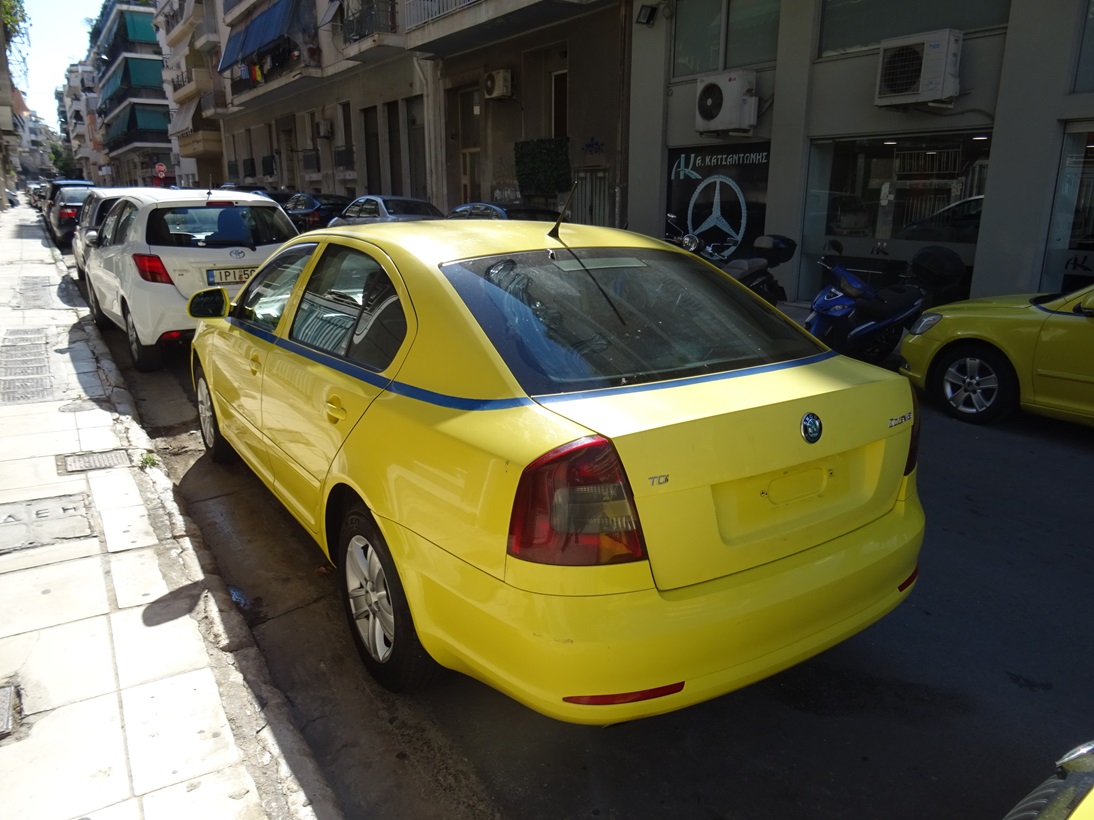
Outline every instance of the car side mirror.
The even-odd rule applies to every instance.
[[[207,318],[224,318],[228,314],[230,307],[230,299],[225,288],[211,288],[199,291],[190,298],[187,305],[187,312],[190,317],[198,319]]]
[[[86,245],[99,246],[99,235],[97,231],[93,229],[85,231],[84,238]]]
[[[1084,314],[1088,317],[1094,318],[1094,292],[1093,292],[1086,295],[1075,307],[1075,312]]]

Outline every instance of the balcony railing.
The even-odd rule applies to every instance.
[[[138,130],[127,131],[110,139],[104,139],[104,146],[107,150],[112,152],[136,143],[152,143],[169,145],[170,141],[165,131]]]
[[[354,168],[354,151],[352,146],[341,146],[334,149],[334,162],[336,170],[350,170]]]
[[[407,0],[405,7],[405,26],[407,31],[420,26],[482,0]]]
[[[379,32],[386,33],[397,33],[396,3],[391,0],[365,0],[358,11],[347,9],[343,31],[344,42],[351,43]]]
[[[320,173],[320,164],[319,151],[316,149],[309,149],[301,152],[302,166],[305,173]]]
[[[200,105],[202,114],[207,116],[217,111],[227,107],[226,96],[223,90],[218,89],[211,92],[207,92],[201,95]]]
[[[174,91],[177,91],[193,82],[194,78],[192,69],[187,69],[173,76],[171,79],[171,84]]]

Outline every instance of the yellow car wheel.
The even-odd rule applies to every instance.
[[[978,423],[990,423],[1004,418],[1016,408],[1018,396],[1017,379],[1009,361],[1000,351],[986,344],[965,344],[942,351],[934,367],[931,391],[948,414],[958,419]]]
[[[236,454],[231,445],[222,435],[214,406],[210,389],[205,375],[199,363],[195,368],[195,388],[200,428],[203,441],[206,449],[213,461],[222,463],[230,460]]]
[[[419,641],[400,580],[386,544],[367,511],[358,504],[349,509],[343,524],[339,541],[343,601],[355,644],[367,669],[380,684],[394,692],[412,691],[429,682],[438,668]]]

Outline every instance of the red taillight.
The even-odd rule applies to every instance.
[[[73,219],[77,217],[78,213],[78,209],[74,207],[63,207],[59,209],[59,218],[64,219]]]
[[[917,392],[914,388],[911,388],[913,402],[912,419],[912,428],[907,459],[904,471],[904,475],[908,475],[914,470],[917,465],[918,457],[918,449],[920,430],[919,403]]]
[[[518,485],[510,526],[507,551],[511,556],[535,563],[559,565],[595,565],[645,560],[646,552],[632,494],[619,458],[610,442],[598,435],[573,441],[546,454],[525,468]]]
[[[319,225],[322,221],[321,216],[318,211],[312,211],[306,214],[306,225],[312,226]]]
[[[665,696],[679,692],[684,688],[684,682],[679,682],[668,685],[634,692],[605,695],[577,696],[568,696],[563,698],[563,702],[585,705],[610,705],[637,702]]]
[[[155,283],[174,284],[162,261],[157,255],[134,254],[133,259],[139,274],[143,280]]]
[[[175,342],[181,340],[185,335],[189,335],[184,331],[168,331],[160,335],[159,342],[164,343]]]
[[[917,565],[909,577],[898,586],[898,591],[902,592],[908,589],[916,580],[918,576],[919,569]]]

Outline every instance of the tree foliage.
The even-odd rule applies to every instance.
[[[0,23],[3,27],[7,48],[10,53],[13,41],[26,33],[27,29],[27,17],[23,0],[0,0]]]
[[[50,147],[51,159],[61,178],[82,178],[82,170],[76,160],[71,148],[58,142],[53,142]]]

